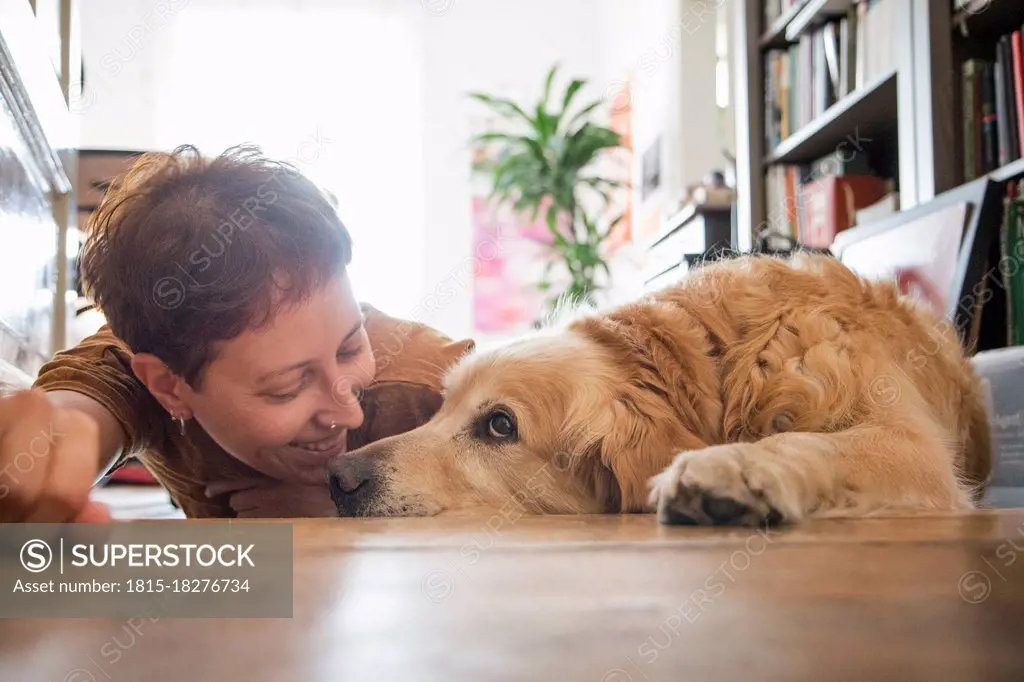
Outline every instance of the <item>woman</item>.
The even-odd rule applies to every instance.
[[[291,168],[243,147],[206,160],[189,146],[169,154],[143,155],[92,218],[82,260],[83,278],[110,325],[43,366],[32,390],[0,402],[0,521],[55,522],[104,518],[102,510],[88,504],[88,492],[97,476],[130,455],[141,459],[189,517],[276,516],[328,516],[335,511],[324,481],[324,464],[333,455],[419,426],[441,406],[441,374],[474,345],[469,339],[457,343],[423,325],[391,318],[355,300],[346,272],[352,250],[349,236],[322,192]]]

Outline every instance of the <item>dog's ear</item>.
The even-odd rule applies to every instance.
[[[556,467],[568,476],[574,486],[585,498],[595,501],[599,507],[599,513],[615,514],[622,512],[622,495],[617,479],[613,471],[602,461],[600,453],[601,442],[596,440],[591,447],[571,455],[560,453],[555,462]]]
[[[621,509],[621,493],[614,473],[605,463],[602,457],[602,435],[611,427],[611,422],[596,403],[583,400],[577,395],[577,399],[557,431],[560,450],[551,459],[556,469],[567,476],[584,496],[597,502],[603,513],[618,513]]]
[[[696,435],[678,428],[678,418],[666,404],[652,399],[642,391],[626,390],[612,405],[612,427],[600,441],[600,460],[614,476],[620,492],[621,513],[648,511],[649,480],[667,468],[678,451],[705,447]]]
[[[620,511],[624,513],[642,511],[648,496],[647,480],[665,467],[658,467],[658,463],[662,458],[661,453],[652,451],[651,442],[657,430],[647,417],[626,402],[616,401],[612,404],[612,426],[601,439],[599,446],[599,460],[614,476],[620,491]]]

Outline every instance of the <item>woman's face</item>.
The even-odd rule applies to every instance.
[[[196,420],[226,452],[274,479],[310,485],[323,484],[326,462],[334,455],[345,451],[347,430],[359,427],[364,417],[357,396],[374,378],[374,359],[360,311],[346,275],[342,274],[301,305],[283,307],[265,329],[251,330],[218,345],[217,357],[208,365],[200,392],[186,388],[182,396]]]

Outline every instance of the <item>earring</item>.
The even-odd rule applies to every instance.
[[[185,435],[185,418],[179,415],[173,417],[173,421],[177,422],[179,425],[181,435]]]

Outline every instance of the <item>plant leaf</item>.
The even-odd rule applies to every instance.
[[[557,222],[558,208],[556,205],[551,205],[548,209],[546,217],[546,223],[550,232],[555,240],[556,245],[565,252],[569,252],[570,246],[558,228]]]
[[[557,71],[560,65],[556,62],[549,70],[545,80],[544,91],[543,97],[541,103],[541,108],[546,110],[549,101],[552,84]]]
[[[486,94],[474,92],[468,96],[479,101],[487,105],[498,112],[507,117],[511,117],[512,114],[516,114],[529,124],[533,126],[533,121],[519,105],[508,99],[500,98],[496,98]]]
[[[602,242],[606,240],[610,235],[617,225],[626,217],[626,213],[622,213],[613,219],[603,234],[600,238]]]
[[[566,125],[566,129],[571,129],[573,125],[583,118],[585,117],[598,107],[604,104],[604,100],[598,100],[594,101],[575,114],[572,118],[567,121]]]
[[[578,91],[586,84],[586,80],[574,79],[567,88],[562,101],[562,110],[563,114],[568,108]]]

